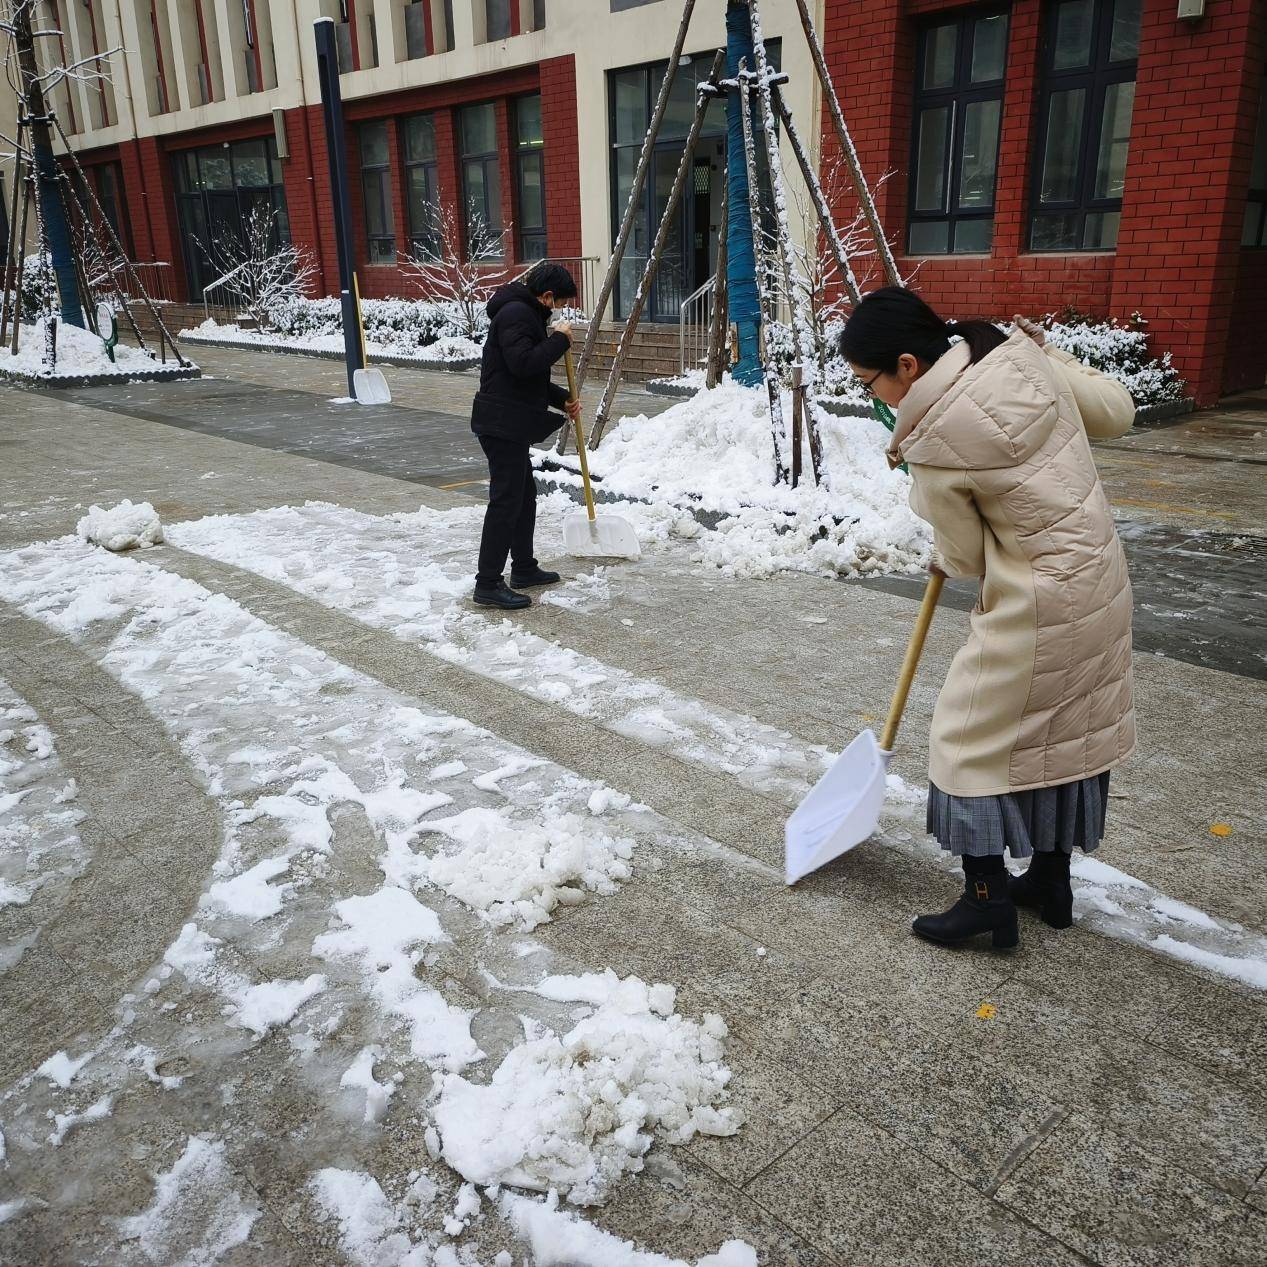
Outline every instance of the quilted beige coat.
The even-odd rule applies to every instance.
[[[1123,434],[1133,423],[1134,406],[1124,387],[1056,350],[1044,350],[1019,331],[973,366],[965,344],[956,344],[914,383],[898,409],[890,460],[907,462],[913,479],[911,506],[934,528],[935,546],[947,575],[983,578],[968,641],[955,656],[935,709],[930,742],[930,779],[946,793],[964,796],[992,795],[1066,783],[1103,772],[1125,760],[1135,748],[1131,658],[1132,597],[1125,559],[1087,440]]]

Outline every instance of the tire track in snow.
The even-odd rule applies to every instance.
[[[482,518],[480,507],[376,517],[325,502],[238,515],[214,516],[173,526],[167,538],[181,549],[254,573],[455,665],[680,760],[732,778],[748,790],[792,808],[831,762],[831,752],[748,716],[693,699],[517,627],[512,620],[491,621],[467,609],[469,566]],[[1267,938],[1170,898],[1133,877],[1094,858],[1075,860],[1077,910],[1083,925],[1263,990],[1267,988]],[[900,822],[877,835],[881,842],[950,870],[955,866],[923,832],[907,830],[914,805],[923,797],[890,776]]]

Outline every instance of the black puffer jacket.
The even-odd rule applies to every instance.
[[[566,389],[551,382],[551,366],[562,358],[570,343],[566,335],[548,332],[549,311],[525,285],[516,282],[499,287],[486,306],[492,322],[483,350],[480,387],[473,404],[471,429],[477,434],[536,444],[555,432],[567,419],[550,411],[550,407],[562,408],[569,398]]]

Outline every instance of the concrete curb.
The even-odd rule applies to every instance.
[[[206,339],[187,333],[183,333],[178,336],[183,344],[210,347],[219,347],[307,357],[313,359],[344,361],[342,352],[319,349],[294,348],[244,340]],[[455,361],[428,360],[410,357],[374,354],[370,359],[372,365],[387,365],[403,368],[417,368],[462,373],[478,367],[481,363],[478,358]]]
[[[16,383],[26,387],[57,389],[114,385],[141,382],[159,382],[189,380],[201,378],[201,369],[195,365],[175,366],[170,369],[143,370],[130,373],[44,376],[0,369],[0,381]]]
[[[1134,425],[1139,428],[1159,428],[1176,423],[1179,419],[1195,410],[1195,401],[1189,398],[1168,402],[1141,407],[1137,411]]]

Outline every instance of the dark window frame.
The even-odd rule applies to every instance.
[[[406,211],[409,222],[410,250],[415,259],[438,260],[442,254],[441,227],[441,208],[439,192],[438,157],[435,152],[435,111],[425,111],[403,119],[400,128],[402,134]],[[407,134],[410,126],[415,120],[429,120],[432,131],[433,154],[431,158],[411,159]],[[413,171],[421,172],[429,222],[420,225],[415,217],[413,197]]]
[[[367,263],[375,266],[396,263],[397,253],[391,179],[392,157],[392,134],[386,120],[370,120],[361,124],[357,135],[361,177],[362,213]],[[381,163],[366,164],[364,136],[372,128],[382,128],[386,155]],[[370,223],[370,190],[373,184],[378,184],[379,197],[384,216],[384,223],[376,233]]]
[[[1121,214],[1122,198],[1095,198],[1094,191],[1106,97],[1110,86],[1137,82],[1139,56],[1116,62],[1110,62],[1115,0],[1094,0],[1090,61],[1084,66],[1062,69],[1054,68],[1058,19],[1062,3],[1050,3],[1044,12],[1038,99],[1038,124],[1031,177],[1031,197],[1027,237],[1031,254],[1102,253],[1116,251],[1116,232],[1113,246],[1062,245],[1047,247],[1034,245],[1039,222],[1044,216],[1069,215],[1078,216],[1077,242],[1085,242],[1087,216]],[[1075,192],[1073,199],[1044,201],[1042,196],[1052,99],[1056,94],[1081,89],[1085,91],[1081,133],[1077,146]]]
[[[470,256],[474,225],[473,214],[476,210],[470,190],[469,173],[473,167],[480,166],[482,174],[481,185],[483,192],[482,218],[491,238],[499,244],[496,253],[490,252],[480,257],[491,261],[506,259],[506,234],[501,200],[502,184],[501,156],[498,146],[497,114],[495,101],[466,103],[457,109],[458,146],[462,196],[462,221],[466,252]],[[464,120],[468,112],[478,109],[490,109],[493,113],[494,138],[492,150],[467,153]],[[490,169],[495,177],[496,201],[490,199]]]
[[[989,253],[978,250],[958,252],[954,249],[957,226],[968,221],[994,221],[997,209],[999,138],[995,142],[995,170],[991,201],[988,206],[959,208],[959,196],[964,156],[964,134],[969,105],[994,101],[999,102],[999,131],[1001,139],[1007,71],[1007,55],[1011,32],[1011,5],[987,5],[958,12],[949,19],[942,13],[920,24],[915,61],[915,88],[911,128],[911,154],[908,187],[906,243],[908,254],[922,258]],[[920,124],[924,111],[949,107],[945,144],[949,159],[943,171],[945,186],[942,210],[917,210],[916,205],[920,166]],[[976,22],[1003,16],[1007,22],[1002,73],[998,78],[973,84],[971,74]],[[943,88],[923,88],[931,32],[952,25],[956,28],[955,74],[951,84]],[[912,240],[915,225],[947,223],[947,251],[914,250]]]
[[[519,118],[523,103],[535,98],[540,112],[541,96],[540,92],[516,97],[512,102],[517,217],[519,225],[517,246],[520,260],[525,261],[545,259],[548,255],[548,211],[546,199],[544,141],[525,143],[520,133]],[[535,159],[538,172],[538,191],[540,218],[540,228],[528,227],[523,212],[527,196],[524,183],[525,159]]]

